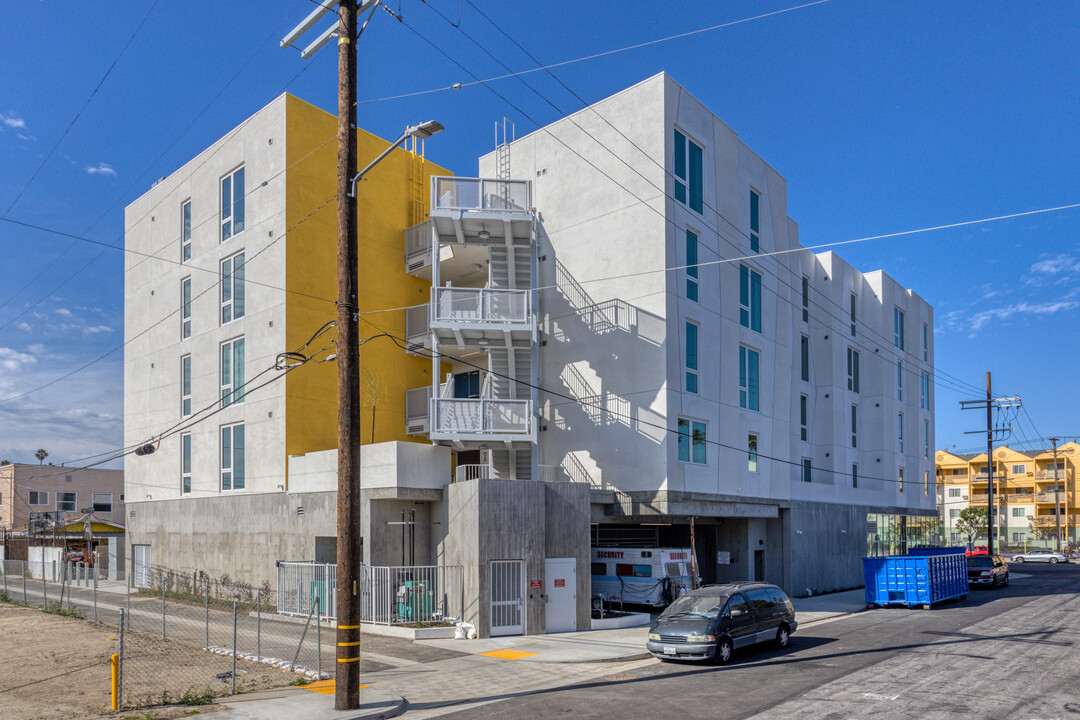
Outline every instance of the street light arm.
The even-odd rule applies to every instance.
[[[356,175],[351,181],[351,190],[348,197],[356,198],[356,188],[357,184],[362,177],[394,150],[402,144],[410,134],[408,128],[396,141],[389,146],[377,157]]]

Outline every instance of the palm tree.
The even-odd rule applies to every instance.
[[[47,458],[49,454],[45,449],[41,448],[35,452],[35,456],[39,461],[39,465],[43,464],[45,458]]]
[[[11,465],[11,464],[10,460],[0,460],[0,467],[5,466]]]

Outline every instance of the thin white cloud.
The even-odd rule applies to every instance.
[[[1052,276],[1080,272],[1080,258],[1072,257],[1063,254],[1054,257],[1041,260],[1033,264],[1030,269],[1032,273],[1037,275]]]
[[[91,166],[86,168],[87,173],[92,174],[108,175],[114,177],[118,176],[115,170],[110,164],[102,162],[95,166]]]
[[[16,327],[24,332],[29,332],[34,328],[29,324],[21,321],[16,324]]]
[[[15,129],[26,129],[26,124],[25,120],[14,113],[0,113],[0,124]]]
[[[106,333],[112,332],[112,328],[108,326],[102,325],[94,326],[82,328],[82,332],[87,335]]]
[[[46,351],[46,347],[41,344],[32,344],[27,347],[28,351],[35,355],[43,355]]]
[[[5,347],[0,347],[0,368],[10,372],[16,372],[29,365],[36,364],[37,360],[31,355],[19,352],[13,349]]]
[[[55,313],[64,317],[70,318],[74,317],[71,311],[66,308],[60,308],[56,310],[55,309]]]
[[[992,321],[1003,321],[1018,315],[1047,315],[1075,309],[1080,307],[1080,302],[1065,300],[1054,301],[1034,304],[1026,302],[1022,302],[1011,305],[978,312],[971,316],[968,321],[969,337],[973,337],[980,330]]]
[[[21,132],[16,133],[16,137],[21,140],[28,141],[35,141],[37,137]]]

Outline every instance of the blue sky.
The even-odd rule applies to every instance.
[[[735,129],[743,140],[788,179],[789,210],[808,246],[1080,203],[1078,138],[1080,7],[1068,2],[879,3],[833,0],[553,70],[580,99],[540,71],[523,77],[537,92],[512,77],[490,83],[511,105],[473,80],[507,73],[482,47],[516,72],[536,65],[478,12],[477,7],[543,63],[560,62],[797,6],[800,2],[686,1],[666,7],[610,2],[505,3],[492,0],[386,0],[404,23],[379,9],[360,43],[361,127],[394,138],[405,124],[435,117],[448,129],[428,143],[428,157],[460,174],[474,174],[478,156],[493,149],[495,122],[508,116],[522,135],[664,69]],[[336,57],[331,47],[308,62],[276,41],[312,8],[310,0],[77,3],[57,12],[55,4],[29,0],[0,6],[0,213],[16,221],[119,246],[124,206],[286,89],[330,111],[336,107]],[[1013,445],[1047,435],[1080,436],[1072,395],[1080,302],[1080,208],[850,245],[836,251],[861,270],[883,269],[936,307],[937,448],[978,449],[981,414],[959,412],[958,400],[978,397],[990,369],[996,391],[1023,396],[1026,414],[1014,421]],[[33,462],[33,449],[44,446],[56,463],[118,448],[122,441],[122,349],[40,391],[9,399],[62,377],[123,344],[121,251],[3,221],[0,237],[0,458]]]

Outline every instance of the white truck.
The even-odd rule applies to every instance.
[[[691,590],[691,550],[687,548],[651,548],[593,547],[592,552],[591,574],[593,607],[598,610],[605,603],[623,603],[664,607],[685,592]]]

